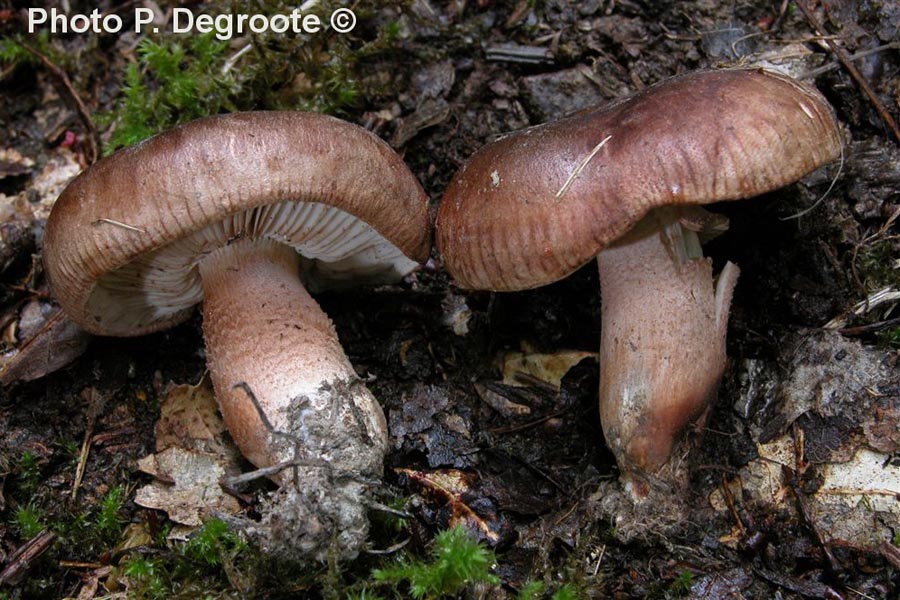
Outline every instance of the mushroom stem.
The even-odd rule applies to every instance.
[[[301,463],[302,470],[332,470],[354,473],[358,478],[380,479],[387,442],[386,424],[380,406],[359,379],[343,351],[331,321],[310,296],[298,278],[299,257],[291,247],[269,240],[241,240],[212,252],[199,265],[204,293],[203,326],[208,362],[216,395],[226,426],[245,457],[260,468],[286,463]],[[271,476],[278,483],[284,485],[299,473],[294,466]]]
[[[714,398],[725,366],[725,337],[731,297],[739,269],[730,262],[720,276],[718,286],[713,284],[711,260],[702,257],[697,234],[682,224],[684,214],[678,209],[666,208],[653,211],[632,231],[597,256],[602,296],[600,359],[600,410],[604,434],[626,478],[631,480],[636,496],[646,495],[646,484],[651,477],[664,477],[660,472],[668,462],[676,443],[690,424],[701,422]]]

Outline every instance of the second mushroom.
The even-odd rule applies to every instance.
[[[463,288],[508,291],[533,288],[561,279],[595,257],[598,262],[602,300],[600,359],[600,410],[604,434],[635,497],[644,497],[654,483],[672,481],[672,451],[688,426],[702,421],[715,395],[726,364],[725,337],[731,298],[739,270],[729,263],[714,281],[710,260],[702,257],[700,241],[727,228],[726,221],[694,205],[752,197],[788,184],[840,156],[841,142],[838,125],[827,101],[812,88],[787,77],[762,70],[705,71],[671,79],[617,103],[503,137],[478,151],[455,177],[442,199],[436,224],[436,241],[448,271]]]
[[[384,142],[357,126],[322,115],[292,112],[260,112],[214,117],[189,123],[105,158],[77,177],[62,194],[49,217],[44,240],[44,261],[52,289],[64,310],[85,329],[98,335],[135,336],[164,329],[185,320],[201,299],[208,366],[227,429],[245,456],[279,485],[276,504],[263,514],[261,542],[274,553],[289,557],[355,556],[367,538],[366,502],[373,484],[380,480],[388,440],[383,412],[346,357],[331,321],[306,291],[363,282],[395,282],[427,258],[431,244],[426,195],[404,163]]]

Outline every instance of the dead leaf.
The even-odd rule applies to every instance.
[[[239,473],[240,452],[225,437],[225,426],[218,410],[210,383],[206,378],[195,386],[185,384],[171,387],[161,405],[160,416],[155,428],[157,453],[139,460],[138,466],[141,470],[156,477],[156,481],[138,490],[135,500],[138,505],[165,511],[173,521],[195,527],[200,525],[204,519],[214,513],[237,513],[241,507],[234,497],[225,493],[219,483],[222,477]]]
[[[816,467],[816,473],[821,483],[816,492],[808,495],[813,512],[828,540],[839,540],[862,546],[875,547],[882,541],[882,527],[888,525],[892,531],[900,525],[900,504],[895,500],[900,494],[900,467],[886,462],[887,456],[861,447],[848,462],[823,464]],[[740,472],[741,491],[738,497],[744,502],[769,504],[780,510],[789,510],[795,505],[782,467],[796,468],[796,444],[789,433],[769,443],[757,443],[759,458],[748,463]],[[718,510],[724,511],[726,506],[720,497],[722,491],[716,490],[710,497],[711,504]]]
[[[236,513],[241,509],[238,501],[232,496],[225,493],[218,482],[226,473],[220,458],[206,453],[173,447],[163,452],[140,459],[137,464],[140,470],[155,477],[159,480],[137,490],[134,502],[141,506],[165,511],[173,521],[196,527],[201,525],[205,519],[215,513]]]
[[[735,568],[730,570],[706,574],[699,578],[691,587],[690,598],[702,598],[708,600],[723,600],[743,597],[743,593],[753,582],[752,577],[742,568]]]
[[[161,404],[160,415],[155,428],[156,440],[156,451],[161,452],[172,447],[194,450],[229,457],[234,456],[234,445],[224,443],[225,424],[219,413],[213,390],[206,377],[195,386],[188,384],[182,384],[170,388]]]
[[[78,600],[89,600],[95,597],[99,587],[100,580],[108,577],[113,570],[113,566],[103,566],[92,570],[82,576],[83,584],[76,598]]]
[[[496,543],[500,537],[499,531],[501,525],[496,514],[490,514],[483,517],[477,513],[469,506],[469,502],[483,497],[474,489],[477,479],[477,474],[454,469],[441,469],[427,472],[397,467],[396,472],[406,476],[422,490],[425,497],[433,502],[444,505],[451,510],[447,527],[450,528],[461,525],[491,543]]]
[[[0,179],[7,177],[24,175],[29,173],[35,162],[30,158],[22,156],[19,152],[11,148],[0,149]]]
[[[491,388],[490,384],[484,385],[475,382],[474,387],[478,395],[485,403],[505,417],[518,417],[530,415],[532,411],[530,407],[526,405],[514,402],[501,393]]]
[[[882,409],[876,409],[872,420],[864,423],[863,428],[867,442],[872,449],[887,454],[897,453],[900,448],[900,407],[889,407]]]
[[[17,261],[21,261],[32,252],[34,247],[33,224],[30,218],[26,220],[13,215],[9,220],[0,223],[0,273],[4,272]],[[0,204],[6,198],[0,193]]]
[[[502,358],[503,384],[514,386],[524,386],[529,385],[528,378],[533,378],[548,384],[558,391],[560,388],[562,379],[570,369],[583,360],[589,358],[597,360],[597,353],[582,351],[561,351],[553,354],[522,352],[509,352],[504,354]]]
[[[60,194],[72,179],[81,172],[82,168],[75,153],[68,149],[60,146],[51,150],[48,155],[48,161],[39,174],[35,176],[29,188],[29,195],[30,204],[34,211],[34,220],[43,220],[47,218],[53,205]]]
[[[439,124],[448,118],[450,114],[449,104],[442,98],[433,99],[429,98],[423,101],[413,114],[397,119],[397,127],[391,141],[391,145],[396,148],[401,147],[423,130]]]
[[[131,523],[127,526],[122,534],[120,542],[116,547],[117,552],[134,548],[138,548],[144,546],[150,546],[154,543],[154,539],[146,523],[140,522],[136,523]]]
[[[413,439],[433,428],[437,420],[436,415],[449,405],[449,400],[445,392],[441,388],[419,384],[409,393],[403,395],[400,409],[390,409],[389,414],[389,428],[396,448],[401,448],[405,438]]]
[[[7,353],[0,357],[0,383],[8,385],[16,381],[29,381],[37,379],[55,371],[67,365],[83,353],[87,346],[90,336],[64,314],[59,308],[54,308],[47,317],[42,326],[36,329],[33,335],[22,342],[18,349]]]

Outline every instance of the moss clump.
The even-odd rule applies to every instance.
[[[30,46],[56,64],[62,67],[68,66],[71,62],[71,57],[65,53],[60,51],[53,45],[48,31],[41,30],[37,35],[27,37],[20,35],[10,36],[0,40],[0,64],[21,64],[38,65],[42,62],[36,55],[28,51],[21,43],[27,41]]]
[[[900,327],[896,327],[879,332],[878,337],[879,342],[885,346],[894,349],[900,349]]]
[[[121,535],[123,526],[125,522],[121,515],[123,510],[126,493],[124,487],[120,486],[116,486],[108,492],[101,502],[99,511],[96,517],[95,522],[98,536],[114,543]]]
[[[682,570],[675,579],[670,583],[669,588],[670,593],[676,597],[682,597],[686,596],[690,593],[694,583],[694,580],[692,572],[688,570]]]
[[[23,540],[27,540],[36,536],[45,528],[44,524],[45,516],[42,510],[33,503],[20,506],[16,509],[14,516],[14,524],[20,536]]]
[[[225,522],[219,519],[211,519],[182,547],[182,554],[188,559],[202,563],[210,567],[214,567],[233,562],[238,555],[247,549],[245,542],[235,533],[229,527]]]
[[[455,595],[475,583],[499,584],[499,579],[489,571],[496,561],[492,552],[472,539],[461,526],[442,532],[435,538],[431,561],[404,560],[395,566],[373,571],[373,577],[376,581],[393,586],[395,590],[401,586],[408,586],[410,595],[415,598],[438,598]]]
[[[207,597],[211,598],[238,597],[247,586],[237,565],[245,558],[247,546],[222,520],[213,519],[208,521],[186,542],[172,549],[146,554],[134,554],[123,560],[114,578],[126,588],[128,597],[140,600],[154,600]]]
[[[222,70],[228,45],[216,39],[212,33],[193,37],[186,46],[172,41],[159,42],[146,38],[137,47],[139,62],[128,65],[125,71],[121,97],[114,111],[100,117],[101,122],[116,126],[106,148],[107,152],[136,143],[158,132],[178,124],[233,108],[229,101],[230,96],[237,90],[237,84],[233,76]]]
[[[134,144],[161,131],[201,117],[242,110],[302,110],[339,115],[360,105],[365,93],[360,85],[357,72],[360,57],[371,54],[373,44],[347,36],[292,36],[260,34],[247,38],[243,46],[237,47],[216,38],[215,32],[192,37],[186,43],[183,36],[165,35],[143,39],[137,47],[138,61],[127,66],[124,72],[120,96],[113,110],[96,116],[99,125],[113,128],[105,153]],[[284,11],[280,3],[261,1],[255,10],[261,14]],[[323,15],[331,14],[326,2],[314,9]]]
[[[897,264],[897,257],[900,253],[900,238],[890,237],[875,241],[862,247],[857,255],[856,264],[856,271],[860,281],[870,293],[887,286],[900,288],[900,269]]]
[[[533,581],[525,584],[519,592],[516,600],[539,600],[547,597],[546,592],[546,587],[543,583]],[[550,598],[552,600],[578,600],[583,597],[572,584],[567,583],[557,589]]]
[[[16,466],[16,481],[20,496],[30,496],[35,493],[41,482],[41,477],[40,460],[37,455],[29,451],[23,451]]]

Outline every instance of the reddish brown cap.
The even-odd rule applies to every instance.
[[[165,328],[184,319],[202,294],[196,264],[208,253],[238,237],[271,238],[290,245],[307,258],[304,275],[315,288],[343,281],[361,272],[366,281],[395,280],[428,258],[431,238],[426,194],[400,157],[383,141],[358,126],[324,115],[295,112],[254,112],[201,119],[169,131],[101,160],[74,180],[60,196],[48,221],[44,239],[44,263],[55,295],[68,314],[89,332],[108,335],[137,335]]]
[[[841,155],[840,130],[829,104],[815,89],[781,75],[761,70],[724,70],[700,72],[671,79],[608,107],[584,111],[569,118],[512,134],[481,148],[457,174],[444,195],[437,218],[436,241],[448,271],[461,287],[505,291],[536,287],[558,280],[581,266],[634,226],[651,208],[673,204],[702,204],[750,197],[782,187]]]

